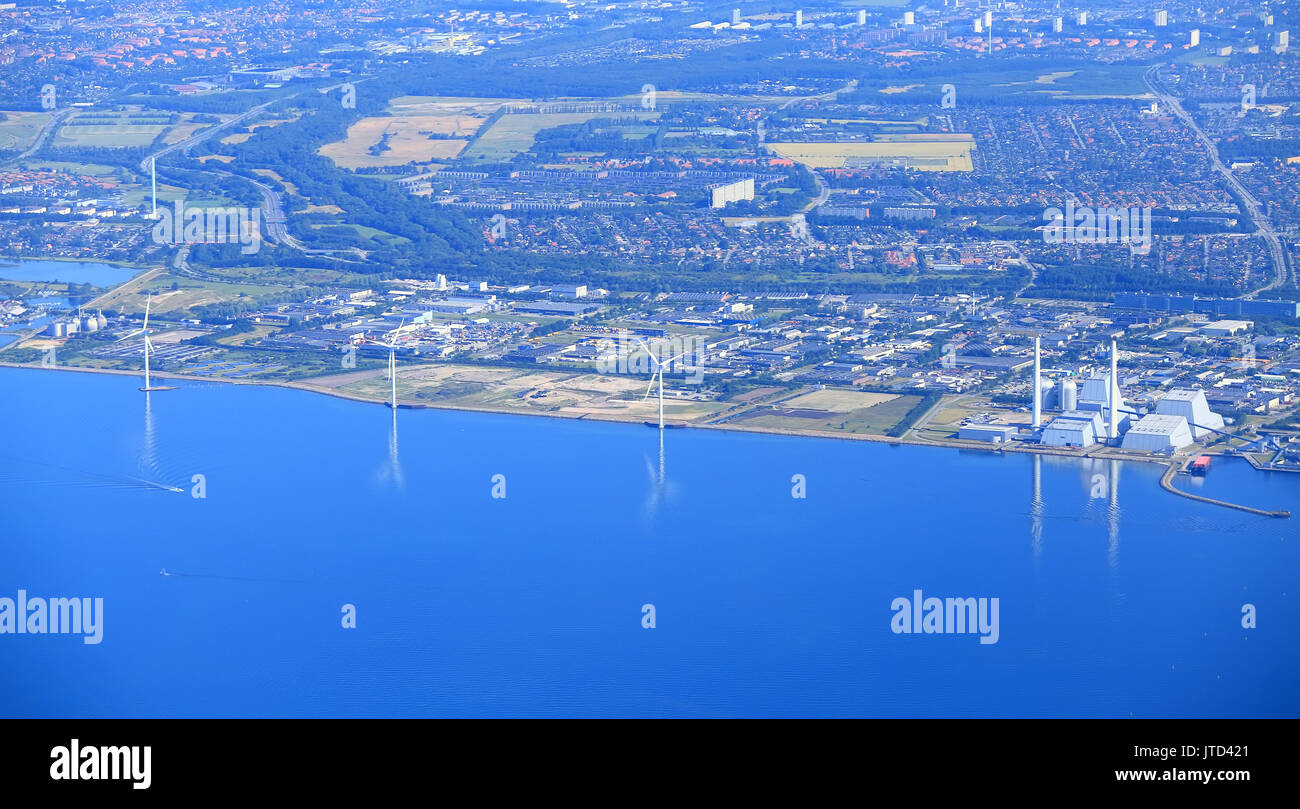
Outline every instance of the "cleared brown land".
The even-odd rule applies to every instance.
[[[402,165],[413,161],[422,163],[437,159],[453,159],[459,155],[484,120],[479,116],[450,113],[438,114],[380,116],[365,118],[349,127],[345,140],[324,145],[318,152],[344,169]],[[377,154],[370,154],[369,150],[385,138],[387,149]],[[430,139],[429,134],[453,136],[449,138]]]

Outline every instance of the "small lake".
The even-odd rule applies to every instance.
[[[141,272],[140,268],[116,266],[97,262],[75,262],[34,259],[0,260],[0,280],[47,282],[88,283],[100,287],[110,287],[125,282]]]

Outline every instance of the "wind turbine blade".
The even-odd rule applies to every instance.
[[[120,343],[138,336],[144,333],[142,328],[116,340],[115,342]]]
[[[663,365],[668,365],[678,360],[683,358],[692,352],[688,351],[682,353],[663,361]]]
[[[147,298],[145,315],[144,320],[143,330],[147,330],[148,326],[148,322],[151,306],[151,294]]]
[[[658,374],[661,373],[661,369],[651,376],[650,381],[645,394],[643,397],[643,400],[649,397],[653,389],[655,383],[655,379]]]

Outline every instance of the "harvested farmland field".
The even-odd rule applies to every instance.
[[[974,142],[970,135],[926,135],[886,136],[874,142],[831,143],[819,142],[772,143],[768,146],[777,154],[813,168],[839,168],[893,166],[929,171],[972,171],[971,151]]]
[[[475,115],[449,114],[378,116],[363,119],[349,127],[345,140],[324,145],[318,152],[341,167],[352,169],[402,165],[412,162],[423,163],[438,159],[452,159],[459,155],[467,143],[467,138],[477,130],[483,119]]]

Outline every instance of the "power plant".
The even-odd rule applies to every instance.
[[[1210,410],[1204,391],[1192,389],[1173,389],[1158,401],[1153,411],[1140,413],[1125,406],[1119,381],[1118,350],[1115,341],[1111,340],[1108,373],[1093,372],[1080,383],[1065,377],[1052,390],[1059,413],[1044,426],[1042,412],[1048,401],[1043,378],[1040,337],[1034,337],[1033,380],[1031,427],[1037,442],[1045,446],[1086,448],[1099,444],[1144,452],[1169,453],[1182,449],[1210,435],[1223,432],[1224,418]]]
[[[62,320],[56,320],[49,323],[44,331],[46,335],[58,338],[62,338],[81,333],[92,333],[106,328],[108,324],[107,318],[100,311],[93,315],[79,315]]]

